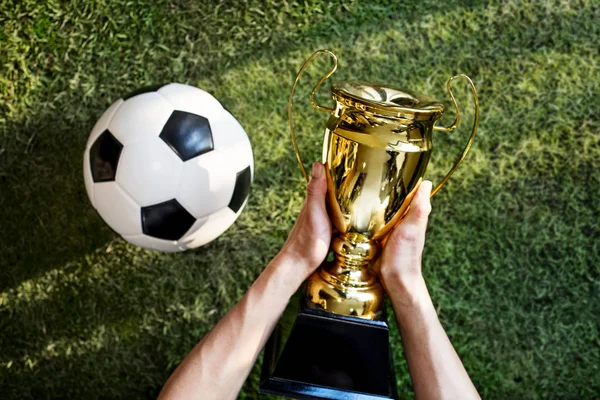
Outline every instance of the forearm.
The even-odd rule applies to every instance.
[[[195,347],[177,369],[168,381],[158,399],[203,399],[207,398],[230,399],[235,398],[261,350],[290,298],[301,284],[303,277],[298,271],[295,259],[279,254],[269,265],[251,287],[239,303],[235,305],[225,317]]]
[[[400,329],[405,353],[415,391],[415,395],[418,400],[440,399],[476,399],[480,398],[463,365],[442,326],[423,280],[419,278],[409,290],[390,290],[390,296]]]

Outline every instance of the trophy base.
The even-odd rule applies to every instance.
[[[295,302],[290,302],[287,310],[268,341],[265,348],[259,392],[297,399],[350,399],[354,400],[381,399],[397,399],[397,394],[389,341],[389,329],[385,320],[375,321],[337,315],[308,308],[302,304],[292,326],[294,308],[290,307]],[[286,312],[291,308],[291,313]]]

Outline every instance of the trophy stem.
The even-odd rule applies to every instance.
[[[383,289],[374,272],[368,268],[377,251],[377,245],[362,235],[356,235],[338,234],[333,238],[332,245],[335,255],[335,260],[325,263],[308,278],[306,290],[306,303],[309,308],[327,311],[335,314],[373,320],[382,318]]]

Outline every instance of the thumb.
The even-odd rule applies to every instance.
[[[432,187],[431,181],[423,181],[420,186],[412,201],[408,211],[398,226],[392,233],[390,239],[393,243],[393,247],[399,248],[406,246],[415,250],[424,248],[425,236],[429,215],[431,211],[431,205],[430,198]]]
[[[325,210],[325,196],[327,189],[327,181],[325,175],[325,166],[319,162],[314,162],[312,168],[312,175],[307,187],[307,194],[306,205],[310,208],[315,208]]]
[[[411,203],[410,207],[403,221],[410,225],[413,225],[423,229],[426,228],[429,215],[431,211],[431,204],[430,200],[432,188],[432,181],[425,180],[421,184]]]
[[[311,178],[307,186],[307,194],[303,206],[286,243],[286,247],[291,249],[292,253],[299,255],[299,259],[307,261],[311,273],[326,258],[331,236],[331,228],[329,219],[327,215],[325,201],[327,189],[327,181],[325,168],[323,164],[315,162],[313,166]]]

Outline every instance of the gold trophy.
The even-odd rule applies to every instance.
[[[475,114],[472,132],[460,157],[444,178],[432,191],[432,197],[450,177],[465,157],[474,139],[479,119],[479,106],[475,86],[469,77],[462,74],[451,77],[445,85],[456,112],[456,120],[449,128],[436,125],[444,110],[443,104],[430,97],[407,90],[363,82],[349,81],[334,83],[331,90],[335,108],[322,107],[314,100],[315,91],[337,70],[337,57],[328,50],[319,50],[309,57],[298,72],[291,90],[288,109],[290,129],[296,154],[305,178],[309,180],[295,138],[292,116],[293,95],[301,74],[318,55],[327,53],[333,60],[333,67],[313,88],[310,99],[313,106],[330,114],[325,129],[323,156],[328,184],[327,207],[334,229],[331,247],[335,257],[333,261],[326,261],[308,278],[294,326],[288,331],[286,345],[282,346],[281,332],[275,332],[266,348],[261,391],[298,398],[305,396],[316,398],[352,398],[395,398],[395,381],[390,364],[387,324],[383,309],[384,293],[376,275],[369,266],[375,261],[384,240],[406,212],[423,178],[431,155],[433,131],[451,132],[460,124],[460,110],[451,89],[454,79],[463,78],[469,83],[474,98]]]

